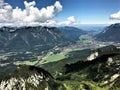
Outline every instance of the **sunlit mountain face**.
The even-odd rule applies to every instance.
[[[50,1],[44,0],[0,0],[0,90],[120,90],[120,21],[120,0],[115,0],[113,3],[113,0],[48,0]]]

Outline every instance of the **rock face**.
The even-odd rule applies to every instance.
[[[53,87],[55,83],[53,77],[46,71],[40,68],[39,68],[32,66],[28,66],[22,65],[24,66],[20,66],[15,70],[17,71],[15,71],[8,76],[4,79],[1,81],[0,86],[0,90],[50,90],[48,89],[56,90],[54,89],[53,88]]]
[[[120,33],[119,35],[120,31],[120,23],[115,23],[117,24],[113,24],[107,27],[100,33],[95,36],[95,39],[101,41],[109,41],[120,42]]]
[[[90,61],[94,59],[99,55],[98,52],[95,52],[93,53],[89,56],[87,58],[88,61]]]

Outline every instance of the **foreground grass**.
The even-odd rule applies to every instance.
[[[46,63],[58,61],[63,59],[67,57],[65,56],[70,52],[79,50],[83,50],[83,48],[75,48],[73,49],[64,51],[56,54],[48,55],[44,56],[40,62],[38,63],[41,64],[45,64]]]
[[[110,89],[112,85],[113,84],[102,87],[98,86],[98,83],[91,81],[79,81],[70,80],[66,81],[60,82],[63,83],[63,87],[64,86],[66,90],[110,90]]]
[[[69,51],[64,51],[66,52],[62,52],[57,54],[50,55],[46,55],[44,58],[43,56],[42,60],[38,63],[42,64],[52,62],[61,60],[65,58],[65,56],[68,52]]]

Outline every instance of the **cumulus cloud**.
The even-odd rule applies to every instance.
[[[66,21],[59,22],[54,20],[47,20],[47,22],[43,23],[43,25],[47,25],[54,26],[54,25],[61,26],[66,26],[78,24],[76,21],[75,17],[73,16],[69,16]]]
[[[71,16],[67,18],[67,24],[69,25],[75,23],[75,21],[76,21],[74,16]]]
[[[10,21],[10,20],[12,16],[12,9],[11,5],[10,5],[6,3],[5,4],[3,0],[1,0],[0,3],[0,22],[6,22]]]
[[[58,14],[61,10],[62,12],[62,6],[59,1],[56,1],[54,5],[56,7],[56,11]]]
[[[61,22],[60,25],[71,25],[75,23],[76,21],[75,17],[73,16],[69,16],[71,17],[68,17],[66,21]]]
[[[50,20],[60,12],[62,11],[62,6],[59,1],[56,1],[54,5],[48,6],[45,8],[40,9],[36,7],[35,8],[36,2],[34,1],[30,2],[24,1],[25,9],[20,9],[22,8],[17,7],[14,9],[13,10],[12,6],[7,3],[4,3],[4,0],[1,0],[0,3],[0,22],[3,23],[3,22],[6,23],[4,22],[9,23],[9,22],[16,23],[31,23],[35,22],[44,23],[48,22],[49,24],[54,23],[55,23],[57,22]]]
[[[113,19],[120,20],[120,11],[118,11],[118,12],[111,15],[110,14],[110,19]]]
[[[49,25],[53,25],[51,26],[57,25],[57,22],[54,20],[47,20],[46,24]]]
[[[48,6],[45,8],[45,7],[40,9],[36,7],[36,3],[35,1],[29,2],[25,1],[23,2],[25,7],[25,9],[20,9],[22,8],[17,7],[13,9],[13,7],[9,4],[4,2],[4,0],[0,0],[0,23],[5,23],[9,25],[13,25],[8,23],[15,23],[16,25],[20,24],[21,25],[25,24],[24,25],[28,24],[32,25],[30,24],[37,25],[35,24],[40,25],[38,24],[42,25],[40,24],[45,25],[70,25],[75,24],[76,20],[74,16],[72,16],[68,17],[66,21],[60,22],[56,22],[58,21],[53,20],[54,17],[61,12],[63,8],[60,2],[58,1],[55,2],[54,5]]]

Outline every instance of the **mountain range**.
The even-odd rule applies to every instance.
[[[120,90],[120,0],[0,0],[0,90]]]
[[[96,48],[80,49],[70,51],[60,52],[60,56],[65,56],[59,60],[53,60],[51,59],[58,58],[59,58],[59,56],[53,57],[47,60],[45,55],[45,57],[38,57],[43,58],[38,60],[37,63],[33,64],[34,65],[29,65],[29,63],[20,65],[13,63],[16,62],[13,55],[17,55],[15,57],[21,57],[25,54],[23,53],[8,53],[10,52],[29,51],[34,52],[32,51],[37,50],[39,52],[51,49],[56,46],[62,46],[69,45],[78,41],[80,36],[88,33],[80,29],[73,27],[56,27],[36,26],[26,26],[22,27],[1,27],[0,30],[0,43],[1,59],[0,64],[1,62],[0,71],[0,90],[120,90],[120,48],[117,47],[113,45],[111,45],[103,47]],[[98,34],[93,37],[97,40],[102,41],[110,41],[119,42],[119,37],[120,25],[119,23],[108,26],[102,32]],[[36,52],[35,54],[31,53],[31,54],[27,56],[23,56],[26,58],[20,58],[17,63],[22,62],[32,55],[35,57],[37,56]],[[8,51],[7,56],[9,56],[13,57],[13,58],[6,60],[5,61],[5,56],[3,51]],[[50,56],[55,55],[59,55],[59,52],[54,53],[48,52],[47,55]],[[32,61],[34,58],[36,62],[36,58],[31,57]],[[42,60],[47,63],[40,63]],[[65,55],[63,54],[66,53]]]
[[[99,48],[95,50],[91,50],[90,56],[92,55],[96,52],[98,53],[96,57],[95,55],[91,60],[87,59],[89,60],[82,59],[84,60],[74,60],[77,58],[72,58],[70,57],[66,58],[63,60],[53,62],[38,66],[19,65],[6,75],[6,77],[2,78],[0,85],[0,89],[4,90],[8,90],[8,88],[11,90],[119,90],[120,88],[119,83],[120,85],[120,59],[119,61],[120,55],[120,49],[119,49],[114,46],[106,46],[108,47]]]
[[[66,36],[64,37],[73,42],[74,42],[80,39],[78,38],[82,35],[87,34],[87,32],[82,30],[83,29],[81,29],[74,27],[70,27],[66,26],[64,27],[57,27],[61,30],[60,31]]]
[[[85,32],[80,30],[76,30],[76,28],[68,28],[68,27],[64,29],[64,32],[62,28],[53,27],[39,26],[33,26],[35,27],[29,26],[25,26],[23,27],[1,27],[0,30],[0,48],[1,46],[0,50],[7,51],[21,51],[32,50],[39,49],[39,51],[43,51],[54,47],[55,46],[67,45],[68,43],[72,43],[79,39],[79,36],[86,33],[82,33]],[[69,31],[71,32],[68,32]]]
[[[107,27],[100,33],[95,36],[95,39],[101,41],[105,41],[105,42],[109,41],[116,42],[120,42],[120,23],[115,23],[117,24],[113,24]]]

